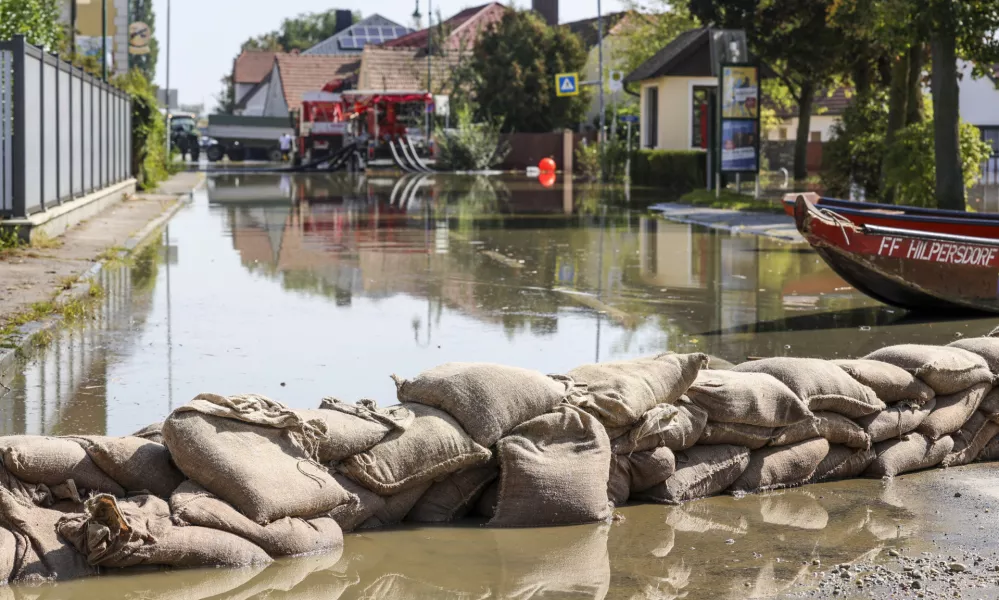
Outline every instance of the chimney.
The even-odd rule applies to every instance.
[[[350,27],[353,23],[353,13],[349,10],[336,10],[335,17],[335,28],[334,35]]]
[[[557,26],[559,23],[559,0],[532,0],[532,9],[541,15],[544,20],[551,26]]]

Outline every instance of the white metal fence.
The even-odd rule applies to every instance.
[[[8,42],[0,42],[0,217],[25,217],[122,181],[131,177],[131,103],[127,94],[93,77],[71,64],[25,42],[21,35]]]

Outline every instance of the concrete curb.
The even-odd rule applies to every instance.
[[[80,275],[71,287],[60,292],[52,301],[54,305],[61,306],[72,300],[82,297],[89,293],[91,281],[99,275],[109,260],[124,258],[150,239],[153,234],[189,203],[184,198],[192,199],[195,192],[205,185],[206,179],[202,178],[190,191],[176,195],[176,203],[147,224],[121,244],[124,249],[112,256],[108,256],[92,263],[90,267]],[[16,374],[19,358],[36,348],[35,340],[38,334],[52,330],[62,324],[63,319],[62,315],[57,314],[40,320],[27,323],[19,327],[11,338],[13,345],[0,347],[0,399],[9,389],[7,385]]]
[[[747,223],[739,223],[721,222],[714,220],[699,219],[687,213],[685,209],[692,211],[698,210],[698,206],[675,204],[650,206],[649,210],[671,221],[684,224],[690,224],[737,234],[754,235],[774,239],[779,241],[802,244],[807,243],[793,227],[787,230],[777,227],[765,230],[766,225]],[[711,209],[713,216],[730,216],[738,221],[742,211],[724,209]]]

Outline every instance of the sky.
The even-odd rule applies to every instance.
[[[283,19],[303,13],[323,11],[336,8],[360,11],[365,18],[375,12],[403,25],[411,25],[415,0],[153,0],[156,16],[155,32],[160,44],[156,83],[161,87],[166,87],[167,6],[170,6],[170,87],[178,90],[179,102],[183,104],[204,104],[209,111],[216,105],[214,98],[221,90],[221,78],[232,71],[232,62],[246,38],[278,29]],[[597,0],[560,0],[560,21],[568,22],[597,16]],[[445,19],[466,7],[484,4],[488,0],[432,0],[434,15],[439,11]],[[604,14],[623,10],[624,0],[601,0]],[[426,23],[427,0],[419,0],[421,12]],[[530,0],[519,0],[513,4],[522,8],[530,6]]]

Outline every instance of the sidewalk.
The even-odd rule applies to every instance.
[[[744,233],[765,236],[789,242],[804,243],[804,239],[797,230],[792,218],[785,214],[760,213],[702,207],[673,203],[664,203],[650,206],[650,210],[660,213],[669,220],[684,223],[694,224],[735,233]]]

